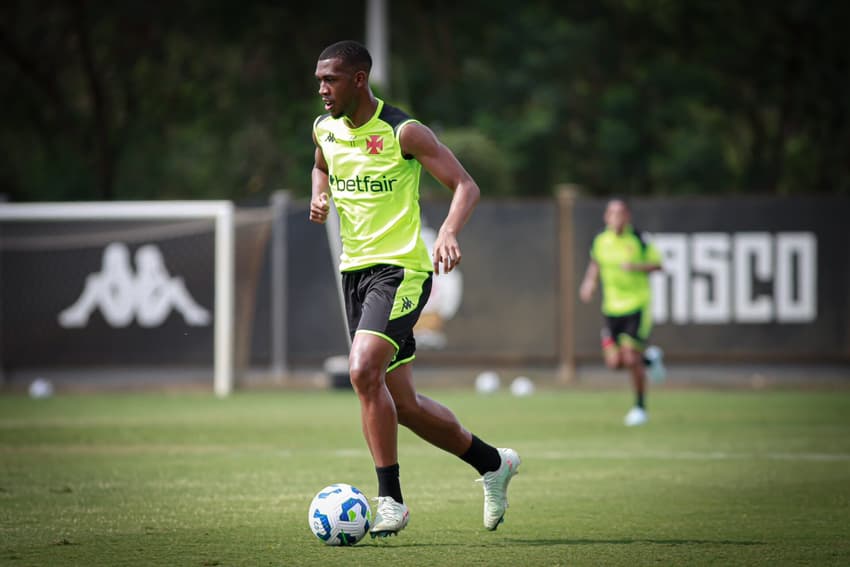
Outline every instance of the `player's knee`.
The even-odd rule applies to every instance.
[[[421,404],[419,403],[420,399],[418,395],[402,399],[394,399],[399,424],[403,426],[408,426],[415,421],[416,416],[421,412],[422,408]]]
[[[399,403],[397,400],[395,404],[398,421],[399,424],[403,426],[408,426],[413,420],[413,416],[415,416],[416,412],[415,404],[405,402]]]
[[[350,361],[349,370],[350,381],[354,389],[358,394],[367,395],[372,392],[377,391],[382,384],[382,369],[378,366],[370,363],[361,359]]]
[[[642,358],[635,350],[628,349],[623,352],[623,363],[625,367],[631,368],[635,367],[638,363],[642,363]]]
[[[619,353],[608,353],[604,358],[605,364],[608,369],[615,370],[621,368],[621,359]]]

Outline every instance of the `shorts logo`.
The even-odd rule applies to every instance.
[[[366,141],[366,148],[369,154],[380,154],[383,150],[383,140],[382,136],[375,135],[371,135]]]
[[[412,302],[409,298],[406,297],[402,299],[402,311],[406,311],[411,309],[413,307],[413,303]]]

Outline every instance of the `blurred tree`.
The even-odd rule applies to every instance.
[[[850,4],[825,0],[791,0],[784,2],[625,0],[507,2],[503,0],[415,0],[390,4],[391,82],[386,97],[440,131],[481,183],[485,194],[546,195],[562,180],[582,184],[589,192],[642,194],[850,192],[850,52],[842,24],[850,19]],[[0,6],[0,184],[13,200],[202,198],[263,199],[271,190],[288,187],[306,195],[313,152],[309,125],[321,110],[313,77],[316,56],[325,45],[342,38],[364,40],[364,2],[284,3],[265,1],[186,0],[173,3],[112,3],[101,0],[11,0]]]
[[[480,186],[487,188],[489,194],[504,196],[514,194],[516,189],[511,176],[512,166],[512,160],[499,145],[484,135],[479,129],[471,128],[463,128],[450,130],[438,130],[437,134],[443,143],[451,149]],[[446,198],[450,197],[450,193],[440,186],[436,179],[424,174],[421,186],[421,191],[423,195]]]
[[[335,22],[326,22],[319,6],[248,2],[116,3],[78,0],[72,1],[6,2],[0,11],[0,67],[3,129],[0,138],[0,183],[13,200],[201,198],[250,198],[282,187],[302,185],[312,154],[311,117],[320,110],[312,76],[317,51],[346,31],[346,18],[360,18],[358,5],[339,10]]]
[[[416,108],[423,116],[478,127],[514,156],[516,187],[521,194],[548,192],[557,180],[576,181],[594,193],[795,192],[850,192],[850,54],[841,23],[850,16],[850,5],[826,0],[742,3],[732,0],[685,2],[603,0],[595,3],[535,2],[516,4],[469,1],[459,11],[454,3],[436,1],[404,3],[396,20],[427,22],[394,38],[394,45],[409,58],[404,68]]]

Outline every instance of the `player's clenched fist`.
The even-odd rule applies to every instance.
[[[327,193],[321,193],[314,197],[311,202],[309,220],[316,223],[323,224],[327,219],[329,208],[329,199]]]

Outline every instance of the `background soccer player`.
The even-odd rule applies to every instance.
[[[602,282],[602,310],[605,320],[601,338],[604,357],[607,366],[612,369],[629,368],[635,395],[635,405],[624,418],[627,427],[645,424],[648,418],[645,406],[646,388],[646,373],[645,364],[649,364],[655,379],[663,378],[663,368],[660,348],[647,349],[647,360],[643,355],[652,326],[651,313],[651,293],[648,274],[662,268],[659,251],[632,227],[630,209],[623,199],[613,199],[607,203],[604,218],[606,229],[595,237],[591,246],[590,259],[580,290],[580,298],[586,303],[591,301],[599,278]]]
[[[394,534],[406,526],[410,515],[401,493],[397,447],[397,427],[399,422],[430,443],[463,459],[481,473],[484,490],[484,526],[494,531],[503,518],[507,504],[507,488],[521,461],[513,449],[497,449],[467,431],[448,408],[416,392],[413,382],[412,364],[416,347],[412,330],[427,300],[431,288],[432,272],[451,272],[463,258],[457,238],[479,199],[479,187],[448,148],[441,144],[430,129],[374,96],[368,82],[372,61],[367,49],[355,41],[342,41],[329,46],[320,54],[315,73],[326,112],[314,121],[315,162],[312,172],[311,222],[325,223],[331,195],[339,213],[342,250],[340,261],[348,324],[352,340],[349,362],[350,379],[360,402],[363,431],[377,470],[379,496],[372,536]],[[431,258],[422,239],[419,203],[419,180],[422,167],[454,193],[448,214],[437,234]]]

